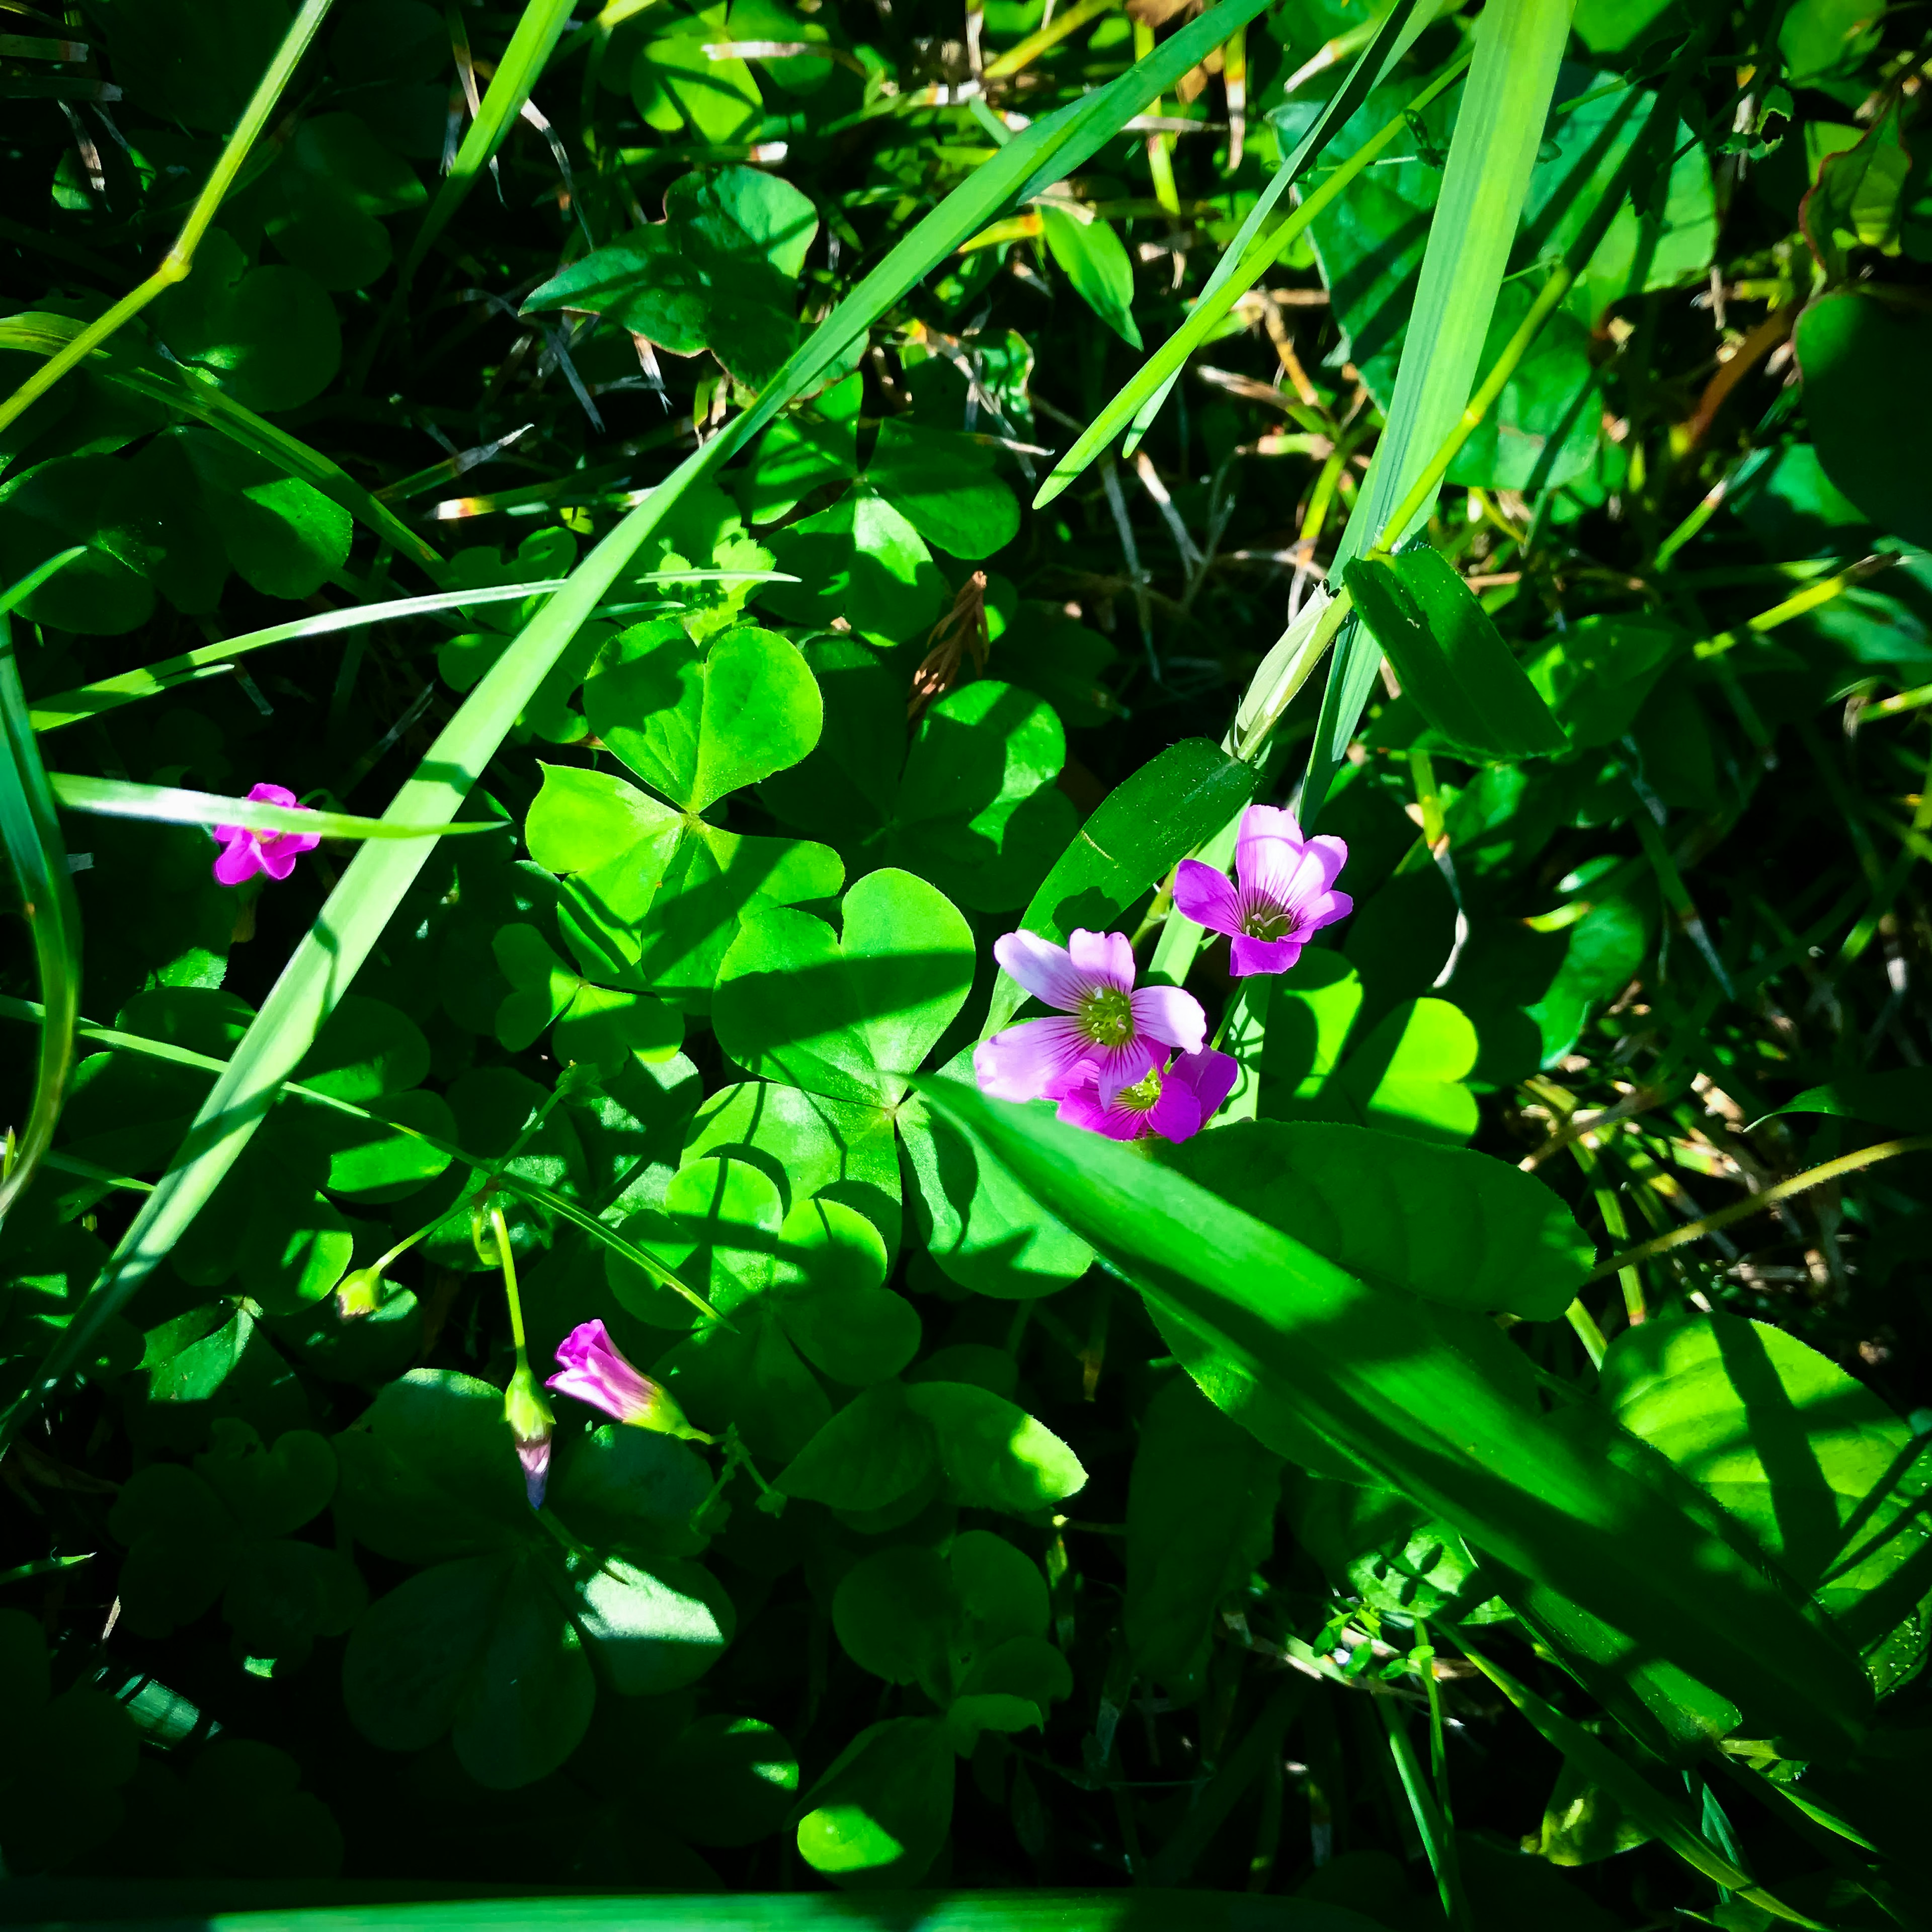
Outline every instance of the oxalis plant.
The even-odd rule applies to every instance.
[[[818,1923],[838,1887],[867,1922],[1365,1929],[1923,1925],[1932,1569],[1928,924],[1932,682],[1932,193],[1923,158],[1932,25],[1864,1],[995,0],[614,0],[497,8],[386,0],[80,0],[5,11],[0,351],[0,826],[14,885],[0,1178],[0,1852],[16,1919],[145,1915],[291,1904],[510,1893],[517,1922]]]

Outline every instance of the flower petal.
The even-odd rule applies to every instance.
[[[1232,1056],[1210,1048],[1196,1054],[1178,1056],[1168,1070],[1162,1095],[1179,1086],[1192,1093],[1198,1106],[1200,1124],[1204,1125],[1225,1102],[1239,1077],[1239,1065]]]
[[[1252,837],[1283,838],[1298,845],[1305,842],[1297,818],[1291,810],[1261,804],[1250,805],[1244,812],[1238,838],[1238,842]]]
[[[253,836],[244,832],[240,838],[231,842],[213,863],[213,875],[218,883],[225,886],[236,886],[252,878],[262,868],[262,860]]]
[[[1173,892],[1173,905],[1184,916],[1210,931],[1232,936],[1240,930],[1240,900],[1234,886],[1222,872],[1200,861],[1184,859],[1178,868]]]
[[[1300,922],[1297,938],[1304,940],[1317,930],[1351,915],[1354,908],[1354,901],[1349,894],[1331,891],[1320,894],[1300,908]]]
[[[1282,972],[1294,966],[1301,956],[1304,936],[1299,935],[1274,940],[1262,940],[1244,936],[1236,938],[1231,944],[1230,971],[1232,976]]]
[[[1285,909],[1292,904],[1295,880],[1304,858],[1304,848],[1300,844],[1281,837],[1267,836],[1238,841],[1236,858],[1241,898],[1244,904],[1258,904],[1268,908]]]
[[[1154,1106],[1142,1117],[1145,1130],[1174,1143],[1191,1138],[1204,1125],[1206,1117],[1195,1094],[1184,1082],[1174,1078],[1172,1066],[1163,1082],[1162,1090]]]
[[[1332,835],[1318,835],[1306,841],[1306,850],[1311,856],[1319,856],[1322,889],[1325,890],[1332,885],[1348,860],[1348,848],[1345,840]]]
[[[266,802],[290,808],[298,808],[298,802],[296,794],[286,788],[275,784],[264,782],[253,786],[246,796],[252,802]]]
[[[1142,988],[1132,994],[1132,1010],[1137,1034],[1187,1054],[1199,1051],[1205,1041],[1207,1030],[1204,1013],[1198,1002],[1180,988],[1156,986]]]
[[[1057,1016],[1038,1019],[1005,1028],[979,1043],[974,1052],[974,1073],[981,1092],[988,1096],[1018,1102],[1052,1096],[1090,1052],[1090,1044],[1072,1020]]]
[[[1021,930],[1005,934],[995,941],[993,950],[997,963],[1030,994],[1060,1012],[1071,1012],[1091,986],[1089,977],[1078,970],[1066,949],[1033,933]]]
[[[1104,1106],[1099,1100],[1096,1084],[1088,1082],[1074,1088],[1061,1098],[1056,1116],[1063,1121],[1118,1141],[1130,1141],[1139,1135],[1144,1116],[1120,1106]]]
[[[1098,1074],[1097,1091],[1101,1104],[1109,1106],[1124,1088],[1136,1084],[1164,1062],[1166,1058],[1142,1031],[1120,1046],[1102,1048],[1089,1048],[1089,1054]]]
[[[1136,976],[1136,966],[1131,943],[1124,934],[1118,932],[1102,934],[1076,929],[1070,934],[1068,951],[1072,963],[1090,985],[1097,983],[1128,992],[1132,989]]]

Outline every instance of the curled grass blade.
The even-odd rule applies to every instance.
[[[976,170],[883,260],[795,352],[752,404],[686,460],[607,535],[484,675],[382,815],[394,825],[450,820],[570,639],[598,607],[646,538],[691,488],[722,467],[793,399],[813,387],[915,285],[992,219],[1077,168],[1233,30],[1263,12],[1268,0],[1220,0],[1126,74],[1030,127]],[[173,1247],[244,1148],[353,978],[430,854],[431,841],[371,839],[363,844],[280,975],[162,1178],[25,1392],[0,1422],[0,1445],[86,1360],[95,1336]]]

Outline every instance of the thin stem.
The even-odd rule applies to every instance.
[[[188,278],[195,251],[328,10],[332,0],[306,0],[242,114],[169,252],[152,274],[81,331],[0,404],[0,430],[3,430],[129,320],[167,289]]]
[[[1902,560],[1901,553],[1881,553],[1868,556],[1828,578],[1808,586],[1767,610],[1748,620],[1740,629],[1727,632],[1696,644],[1695,655],[1703,660],[1718,657],[1750,636],[1768,632],[1808,614]],[[1883,706],[1874,706],[1868,711],[1883,715]]]
[[[991,81],[1006,78],[1024,68],[1040,56],[1091,21],[1120,4],[1122,0],[1077,0],[1077,3],[1054,18],[1051,22],[984,66],[982,80]]]
[[[510,1319],[513,1342],[519,1367],[527,1367],[525,1331],[514,1262],[505,1216],[501,1206],[493,1202],[489,1210],[489,1217],[497,1248]]]
[[[1574,1300],[1566,1311],[1566,1317],[1582,1342],[1594,1368],[1600,1370],[1608,1346],[1600,1329],[1580,1298]]]
[[[1246,1004],[1247,984],[1245,979],[1238,983],[1226,1003],[1222,1018],[1210,1043],[1210,1050],[1219,1050],[1228,1032]]]
[[[1595,1268],[1581,1285],[1586,1286],[1628,1267],[1716,1232],[1756,1214],[1780,1201],[1873,1165],[1900,1155],[1932,1149],[1932,1133],[1877,1143],[1845,1155],[1779,1182],[1744,1201],[1662,1234],[1612,1257]]]

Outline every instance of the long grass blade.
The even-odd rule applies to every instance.
[[[1268,0],[1220,0],[1118,80],[1031,126],[981,166],[888,254],[789,359],[754,404],[690,457],[601,542],[479,682],[383,815],[395,825],[451,820],[568,642],[602,602],[644,541],[691,488],[713,472],[864,338],[872,325],[988,221],[1080,166],[1232,30],[1263,12]],[[282,973],[164,1174],[26,1390],[0,1423],[0,1446],[82,1362],[100,1330],[170,1251],[245,1145],[354,976],[430,854],[430,841],[369,840],[358,853]]]
[[[1671,1660],[1778,1734],[1810,1741],[1806,1755],[1856,1743],[1870,1706],[1870,1690],[1856,1660],[1790,1588],[1768,1574],[1745,1532],[1727,1526],[1694,1486],[1595,1410],[1574,1407],[1553,1419],[1526,1405],[1482,1363],[1494,1334],[1482,1319],[1370,1287],[1318,1254],[1174,1171],[1153,1168],[1136,1150],[1056,1121],[1045,1108],[992,1102],[958,1082],[928,1077],[919,1084],[928,1106],[982,1142],[1040,1204],[1089,1243],[1161,1311],[1211,1342],[1328,1439],[1342,1444],[1387,1481],[1450,1523],[1495,1562],[1585,1607],[1642,1650]]]
[[[0,1220],[29,1184],[51,1144],[63,1102],[72,1061],[80,992],[82,925],[54,804],[32,730],[12,645],[7,608],[25,592],[18,584],[0,604],[0,724],[6,740],[0,762],[0,840],[4,843],[32,940],[42,1007],[34,1087],[22,1130],[0,1184]],[[43,581],[53,572],[44,565],[37,574]]]
[[[96,344],[89,352],[89,368],[110,384],[188,414],[284,472],[310,484],[440,583],[445,567],[441,553],[332,459],[228,396],[213,380],[184,365],[167,373],[150,367],[122,343]],[[0,319],[0,348],[52,357],[62,354],[82,333],[82,325],[70,318],[40,311],[27,311]]]
[[[496,819],[410,824],[322,809],[285,807],[267,802],[80,775],[54,773],[47,776],[54,798],[65,808],[96,815],[182,824],[241,826],[254,831],[308,835],[343,839],[406,839],[498,830]]]
[[[230,661],[269,646],[448,610],[514,601],[560,588],[565,580],[557,578],[468,591],[448,592],[330,611],[206,645],[149,665],[45,697],[31,711],[33,729],[44,734],[164,692],[226,667]]]
[[[1409,532],[1388,525],[1430,457],[1452,432],[1469,398],[1553,98],[1572,11],[1570,0],[1492,0],[1475,22],[1474,57],[1461,103],[1385,426],[1330,574],[1382,540],[1392,548]],[[1312,824],[1340,765],[1380,661],[1380,651],[1363,626],[1348,624],[1338,638],[1301,799],[1303,823]]]
[[[1330,176],[1312,194],[1282,220],[1274,218],[1278,202],[1408,50],[1430,10],[1414,0],[1397,0],[1345,82],[1309,131],[1275,173],[1220,260],[1186,318],[1096,416],[1055,465],[1035,496],[1034,508],[1044,507],[1069,487],[1130,421],[1138,434],[1146,427],[1138,412],[1152,400],[1170,389],[1183,364],[1292,242],[1403,130],[1408,116],[1435,98],[1466,65],[1466,56],[1435,77],[1410,105]]]

